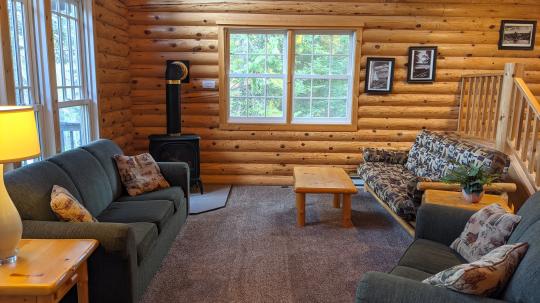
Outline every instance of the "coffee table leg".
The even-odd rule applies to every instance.
[[[333,199],[333,207],[336,208],[340,208],[340,201],[341,195],[336,193],[335,192]]]
[[[297,225],[302,228],[305,224],[305,193],[296,193],[296,198],[297,218]]]
[[[343,194],[343,220],[342,225],[347,228],[353,226],[351,219],[351,194]]]

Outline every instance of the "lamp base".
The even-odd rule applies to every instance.
[[[17,255],[15,254],[14,256],[8,257],[4,259],[0,259],[0,266],[9,264],[13,264],[16,263],[17,259]],[[17,252],[18,251],[14,252],[17,253]]]

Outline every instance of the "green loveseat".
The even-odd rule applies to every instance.
[[[113,158],[114,154],[122,154],[122,150],[110,140],[99,140],[83,147],[68,151],[43,161],[28,165],[7,173],[5,179],[7,189],[23,220],[23,238],[88,238],[97,239],[101,245],[88,260],[90,303],[133,303],[138,301],[167,253],[172,243],[188,216],[189,194],[189,169],[186,163],[158,163],[162,173],[171,185],[169,188],[133,197],[128,196],[123,187]],[[53,185],[60,185],[68,190],[98,219],[100,223],[68,223],[59,221],[50,208],[50,193]],[[71,301],[72,294],[62,301]]]
[[[423,205],[418,209],[415,241],[409,247],[399,262],[390,273],[368,272],[362,278],[357,287],[356,303],[427,303],[476,302],[480,303],[499,302],[512,302],[529,303],[540,302],[540,193],[536,193],[521,207],[518,213],[522,218],[510,237],[508,243],[528,242],[529,246],[528,250],[505,289],[493,298],[489,298],[459,293],[451,290],[422,283],[421,281],[432,275],[450,267],[467,262],[449,246],[462,232],[467,221],[474,212],[467,210],[430,204]]]

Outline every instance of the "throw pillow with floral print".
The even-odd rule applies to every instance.
[[[505,287],[528,249],[528,243],[517,243],[510,245],[504,245],[495,249],[476,261],[471,263],[458,265],[438,273],[422,281],[423,283],[446,288],[459,292],[473,295],[488,296],[498,293]]]
[[[122,182],[130,196],[134,196],[156,190],[171,187],[162,175],[158,165],[149,153],[144,153],[136,156],[115,155],[114,158],[116,162]]]
[[[469,262],[474,262],[494,249],[505,244],[516,226],[521,220],[520,216],[508,213],[498,204],[492,204],[483,208],[474,214],[468,221],[461,235],[449,246],[456,251]]]

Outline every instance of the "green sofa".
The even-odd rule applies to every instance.
[[[508,284],[505,290],[493,298],[488,298],[463,294],[443,288],[421,283],[427,277],[458,264],[467,263],[461,256],[449,247],[452,241],[456,239],[462,232],[467,221],[474,212],[462,209],[429,204],[423,205],[418,209],[415,240],[402,257],[398,264],[390,273],[368,272],[362,278],[357,287],[356,303],[425,303],[476,302],[480,303],[499,302],[518,302],[527,303],[540,302],[540,224],[540,193],[536,193],[528,199],[518,212],[522,219],[510,237],[507,243],[527,242],[529,246],[528,250]]]
[[[5,176],[6,187],[23,220],[23,238],[88,238],[97,239],[101,245],[88,260],[90,301],[96,303],[108,303],[137,302],[157,270],[188,215],[189,195],[189,169],[186,163],[158,163],[162,173],[171,185],[169,188],[133,197],[128,196],[123,187],[112,155],[124,153],[115,143],[109,140],[99,140],[85,146],[65,152],[51,158],[8,172]],[[68,190],[98,219],[100,223],[68,223],[59,221],[50,208],[50,193],[53,185],[60,185]],[[69,301],[73,296],[72,292],[63,302]]]

